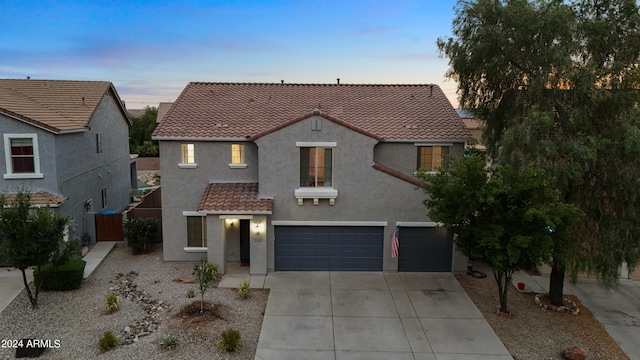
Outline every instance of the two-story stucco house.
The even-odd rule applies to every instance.
[[[135,180],[135,161],[131,159],[128,146],[128,131],[130,124],[125,108],[112,83],[99,81],[24,80],[10,79],[0,79],[0,130],[2,134],[0,150],[0,190],[8,195],[20,189],[31,191],[34,205],[51,207],[70,219],[69,236],[80,238],[87,234],[91,242],[95,240],[95,213],[107,210],[119,212],[129,204],[132,186],[137,188]]]
[[[469,132],[439,87],[435,85],[387,85],[202,83],[194,82],[186,87],[153,134],[160,144],[162,184],[164,259],[168,261],[193,261],[205,257],[219,265],[222,273],[228,261],[250,263],[251,274],[288,270],[439,271],[465,270],[467,261],[454,251],[451,236],[426,216],[425,196],[414,173],[419,168],[435,170],[447,154],[462,155]],[[391,257],[391,244],[394,233],[399,237],[399,257]]]

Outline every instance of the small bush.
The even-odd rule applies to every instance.
[[[118,295],[115,293],[108,293],[105,298],[105,308],[108,313],[112,313],[118,310],[119,310],[119,303],[120,299]]]
[[[154,219],[145,219],[136,218],[125,221],[123,226],[125,235],[128,241],[128,245],[131,249],[133,254],[136,255],[146,253],[151,250],[157,234],[157,221]]]
[[[189,298],[194,298],[195,296],[195,291],[192,289],[188,291],[186,295],[188,299]]]
[[[249,281],[245,280],[244,280],[240,282],[238,290],[239,294],[242,298],[247,298],[249,294],[250,290],[250,285]]]
[[[164,348],[168,349],[172,349],[176,347],[178,342],[178,340],[176,336],[172,334],[168,334],[163,337],[163,338],[161,343]]]
[[[68,290],[72,290],[80,288],[86,262],[80,259],[71,259],[61,265],[55,266],[52,264],[47,264],[38,269],[34,269],[34,280],[35,284],[40,285],[42,290],[59,290],[63,291]]]
[[[218,347],[225,351],[229,352],[233,352],[239,349],[242,344],[240,332],[234,329],[228,329],[221,332],[221,337],[216,343]]]
[[[117,346],[120,342],[120,338],[112,332],[110,331],[105,331],[99,341],[99,345],[101,352],[105,352],[110,350]]]

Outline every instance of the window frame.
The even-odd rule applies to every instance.
[[[195,143],[181,143],[180,148],[180,163],[177,165],[181,168],[196,168],[197,164],[195,160]],[[191,149],[188,148],[191,147]]]
[[[333,173],[334,163],[333,159],[334,155],[333,146],[299,146],[299,188],[326,188],[330,189],[334,187],[334,177]],[[310,180],[313,172],[313,185],[303,185],[303,171],[306,175],[308,172],[308,177]],[[309,160],[307,166],[303,168],[303,152],[308,149]],[[329,183],[329,185],[319,185],[319,175],[320,171],[324,174],[322,180],[323,183]],[[328,149],[330,152],[329,161],[329,167],[326,166],[327,159],[326,155]],[[314,158],[313,163],[311,160],[312,148],[313,150]],[[325,166],[319,167],[318,165],[321,161]],[[326,178],[326,173],[329,172],[328,182]],[[322,157],[322,161],[318,160]]]
[[[96,152],[97,154],[101,154],[103,153],[103,149],[102,134],[100,133],[96,133]]]
[[[231,161],[229,164],[229,168],[247,168],[246,159],[246,150],[245,144],[239,143],[231,143]]]
[[[108,206],[108,199],[107,188],[105,187],[101,189],[102,209],[106,209]]]
[[[4,179],[36,179],[45,177],[41,174],[38,140],[38,134],[33,133],[21,134],[12,134],[8,133],[3,135],[4,141],[5,159],[6,171],[5,169]],[[34,173],[18,173],[13,171],[13,157],[11,153],[11,140],[15,139],[30,139],[32,145],[33,157]]]
[[[198,213],[192,214],[189,213],[184,215],[186,219],[186,228],[187,232],[186,237],[186,247],[183,249],[186,251],[190,251],[194,252],[201,251],[205,251],[208,249],[207,228],[207,216]],[[190,219],[200,219],[200,229],[201,235],[200,242],[200,246],[192,246],[190,238]]]
[[[416,167],[417,171],[425,171],[431,173],[436,172],[438,168],[442,167],[445,162],[446,158],[451,152],[452,144],[416,144],[417,148]],[[423,162],[423,156],[422,151],[427,148],[431,148],[431,158],[430,160],[431,168],[429,169],[421,166]],[[436,148],[440,148],[440,157],[439,161],[436,161],[437,151],[436,153]],[[445,153],[442,149],[446,149]]]

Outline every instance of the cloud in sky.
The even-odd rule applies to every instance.
[[[0,34],[0,77],[23,78],[29,75],[33,78],[103,80],[113,81],[125,102],[141,107],[175,99],[189,81],[279,82],[282,78],[288,82],[334,82],[338,76],[345,82],[372,83],[443,83],[448,60],[438,58],[434,39],[449,34],[455,0],[435,2],[354,0],[349,2],[328,0],[320,1],[207,1],[189,0],[177,3],[162,0],[150,1],[134,0],[115,4],[70,0],[63,2],[26,2],[9,0],[0,14],[3,30]]]

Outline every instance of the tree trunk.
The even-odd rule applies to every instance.
[[[32,293],[29,285],[27,279],[25,269],[20,269],[22,273],[23,281],[27,294],[32,305],[32,308],[37,308],[37,297],[34,297]]]
[[[554,261],[551,272],[549,282],[549,299],[551,304],[555,306],[564,306],[563,299],[563,291],[565,272],[565,266],[558,264]]]
[[[509,313],[508,302],[508,291],[509,285],[511,281],[511,273],[509,272],[500,271],[498,272],[494,271],[493,274],[498,286],[499,294],[500,306],[499,311],[502,313]]]

